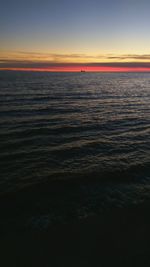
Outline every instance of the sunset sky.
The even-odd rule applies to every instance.
[[[70,0],[1,0],[0,11],[0,69],[25,70],[69,71],[79,71],[82,69],[89,71],[150,71],[150,21],[149,17],[150,9],[150,0],[78,0],[74,1]]]

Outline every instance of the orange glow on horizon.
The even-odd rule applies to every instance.
[[[87,72],[150,72],[150,68],[142,67],[118,67],[106,66],[108,67],[102,66],[76,66],[72,67],[66,66],[68,67],[64,66],[66,67],[57,67],[39,68],[4,68],[0,68],[0,70],[18,71],[23,71],[46,72],[79,72],[82,70],[86,71]]]

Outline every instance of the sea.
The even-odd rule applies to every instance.
[[[26,215],[26,223],[39,227],[46,227],[51,223],[76,219],[99,213],[114,206],[121,207],[128,205],[136,205],[150,198],[150,73],[95,73],[81,72],[77,73],[5,71],[0,71],[0,192],[1,196],[13,194],[19,198],[23,197],[23,210]],[[20,214],[22,211],[22,207],[20,207]]]

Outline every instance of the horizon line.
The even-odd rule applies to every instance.
[[[86,69],[88,68],[80,68],[76,69],[68,68],[1,68],[0,66],[0,71],[12,71],[31,72],[66,72],[76,72],[78,73],[83,71],[84,73],[89,72],[87,73],[94,72],[113,72],[111,73],[120,72],[133,72],[137,73],[141,72],[145,72],[149,73],[150,72],[150,68],[144,68],[126,67],[118,68],[114,67],[110,67],[104,68],[105,67],[99,68],[91,68],[93,67]]]

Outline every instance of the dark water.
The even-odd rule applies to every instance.
[[[100,196],[118,202],[124,201],[130,199],[133,201],[149,196],[150,174],[150,73],[42,73],[4,72],[0,71],[0,163],[1,165],[0,192],[11,191],[15,191],[27,185],[48,181],[65,179],[69,181],[83,177],[88,179],[88,185],[83,186],[78,190],[84,199],[91,204],[91,200],[96,201]],[[107,181],[107,185],[103,184]]]

